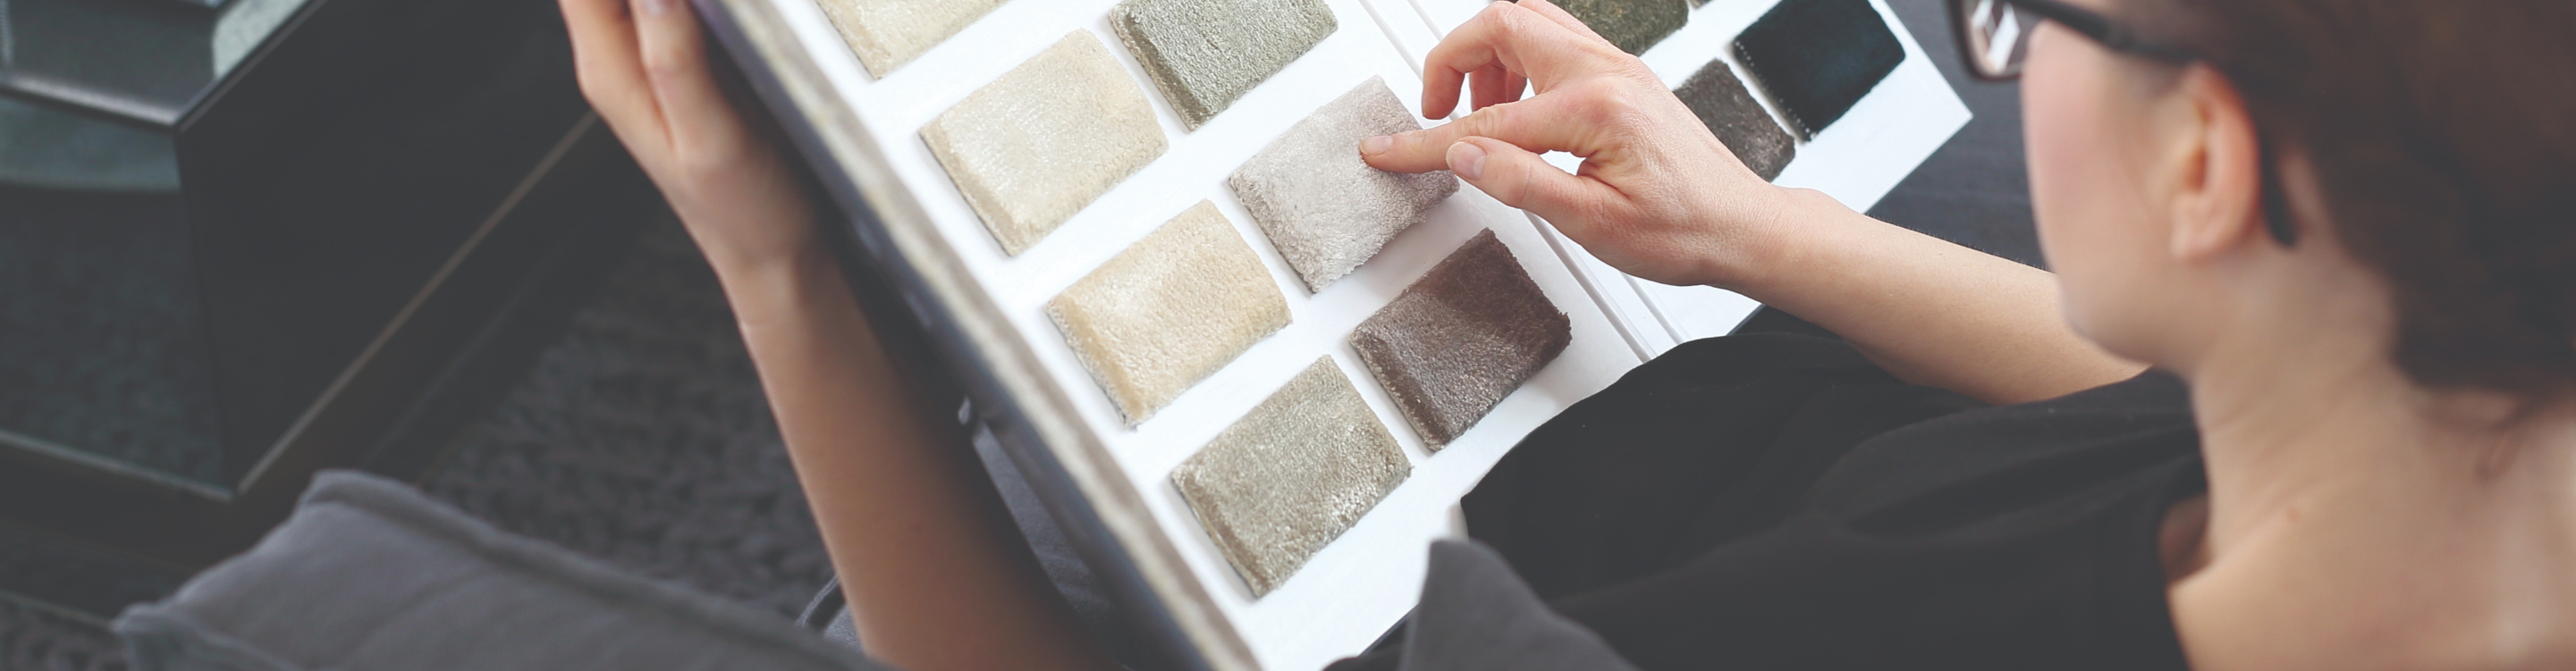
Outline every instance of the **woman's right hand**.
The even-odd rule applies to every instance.
[[[1809,201],[1768,183],[1744,166],[1639,59],[1623,52],[1548,0],[1494,3],[1444,39],[1427,57],[1422,109],[1427,118],[1446,117],[1460,101],[1460,85],[1473,80],[1475,112],[1453,124],[1363,141],[1362,154],[1372,166],[1400,173],[1448,169],[1501,202],[1538,214],[1600,259],[1632,275],[1666,284],[1736,286],[1754,279],[1761,261],[1774,257],[1786,208]],[[1574,175],[1544,162],[1541,152],[1565,151],[1585,159]],[[1521,100],[1524,80],[1536,94]]]

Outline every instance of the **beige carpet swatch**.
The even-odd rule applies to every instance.
[[[1712,60],[1676,90],[1676,94],[1707,128],[1711,130],[1744,164],[1766,180],[1774,180],[1796,156],[1795,141],[1753,97],[1746,86],[1723,60]]]
[[[1002,4],[1005,0],[818,0],[820,6],[853,51],[873,76],[883,77],[949,38]]]
[[[1419,124],[1381,78],[1374,77],[1293,126],[1235,172],[1227,181],[1258,226],[1311,290],[1319,291],[1375,255],[1394,235],[1426,218],[1429,209],[1457,192],[1460,182],[1447,170],[1416,174],[1391,173],[1370,167],[1359,157],[1358,144],[1368,137],[1421,129]]]
[[[1357,328],[1350,339],[1363,360],[1431,450],[1440,449],[1464,433],[1530,377],[1558,356],[1570,343],[1570,319],[1557,309],[1490,229],[1473,238]]]
[[[1173,471],[1172,480],[1221,551],[1258,598],[1281,585],[1313,555],[1351,527],[1410,474],[1409,461],[1339,368],[1327,357],[1315,363]]]
[[[1048,303],[1047,311],[1072,348],[1132,426],[1142,422],[1183,392],[1291,321],[1285,299],[1255,252],[1213,203],[1202,201],[1097,269]]]
[[[1113,9],[1110,18],[1115,32],[1144,67],[1189,128],[1195,130],[1334,32],[1338,24],[1330,8],[1321,0],[1126,0]]]
[[[941,114],[921,131],[924,140],[1006,252],[1015,255],[1032,246],[1102,194],[1161,155],[1167,144],[1144,92],[1101,42],[1087,31],[1076,31]]]

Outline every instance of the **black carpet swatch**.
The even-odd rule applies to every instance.
[[[1839,119],[1905,59],[1903,46],[1867,0],[1784,0],[1738,36],[1735,45],[1738,60],[1748,68],[1783,109],[1795,131],[1810,139]]]

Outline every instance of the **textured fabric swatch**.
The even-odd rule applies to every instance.
[[[863,64],[874,76],[883,77],[957,33],[1001,4],[1005,0],[818,0],[819,5]]]
[[[1794,139],[1774,121],[1723,60],[1712,60],[1676,90],[1676,94],[1713,133],[1747,166],[1766,180],[1775,179],[1796,154]]]
[[[1470,240],[1356,329],[1350,340],[1369,370],[1379,380],[1430,449],[1440,449],[1466,431],[1531,376],[1557,357],[1570,343],[1570,319],[1557,309],[1490,229]]]
[[[1448,170],[1409,175],[1382,171],[1365,164],[1357,147],[1366,138],[1422,128],[1380,77],[1373,77],[1295,125],[1236,171],[1227,181],[1247,211],[1310,290],[1319,291],[1375,255],[1396,234],[1425,218],[1430,208],[1456,193],[1460,183]]]
[[[1258,598],[1281,585],[1315,553],[1348,529],[1410,474],[1410,462],[1340,369],[1325,357],[1308,368],[1173,471],[1172,480],[1221,551]]]
[[[1561,0],[1560,7],[1625,52],[1640,55],[1686,25],[1692,5],[1685,0]]]
[[[1287,325],[1291,319],[1284,299],[1256,254],[1212,203],[1202,201],[1073,285],[1047,304],[1047,311],[1077,355],[1109,395],[1130,425],[1141,423],[1183,391],[1231,361],[1257,341]]]
[[[1738,58],[1782,107],[1794,131],[1810,139],[1843,116],[1905,59],[1902,45],[1867,0],[1783,0],[1736,38],[1735,47]]]
[[[1102,194],[1161,155],[1167,144],[1144,92],[1099,40],[1086,31],[1075,31],[1039,55],[978,90],[928,124],[920,134],[1006,252],[1015,255],[1027,249]]]
[[[1122,42],[1132,51],[1189,129],[1195,130],[1335,31],[1338,24],[1330,8],[1320,0],[1126,0],[1113,9],[1110,22]]]

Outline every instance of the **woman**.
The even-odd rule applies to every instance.
[[[1543,0],[1494,4],[1430,54],[1423,109],[1444,117],[1471,81],[1475,113],[1452,125],[1363,142],[1362,156],[1387,171],[1450,170],[1503,202],[1541,214],[1601,259],[1648,280],[1729,288],[1818,324],[1848,342],[1765,335],[1700,341],[1660,358],[1535,432],[1469,499],[1470,527],[1557,608],[1642,668],[1877,668],[2576,669],[2576,175],[2576,5],[2536,0],[1965,0],[1958,9],[1971,36],[2011,11],[2028,40],[1975,51],[1979,72],[2023,79],[2033,203],[2054,276],[1876,222],[1815,193],[1772,187],[1750,173],[1643,67]],[[565,0],[585,92],[667,195],[723,278],[872,654],[904,668],[1109,668],[1032,567],[951,425],[906,393],[815,235],[810,197],[710,79],[698,26],[677,1]],[[1588,158],[1576,176],[1538,160],[1549,149]]]

